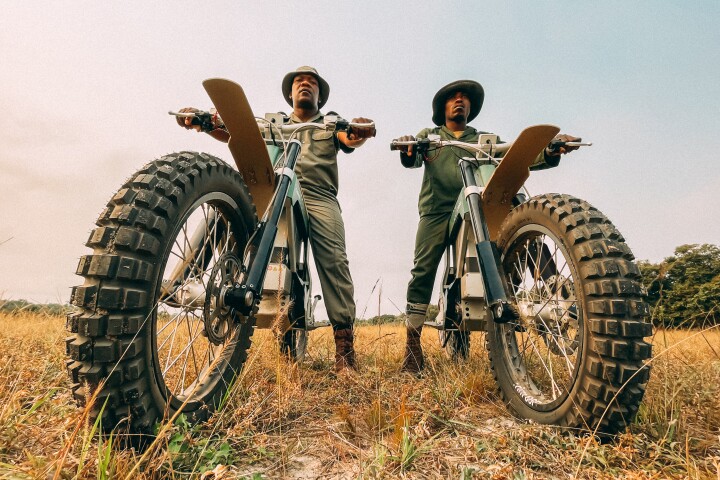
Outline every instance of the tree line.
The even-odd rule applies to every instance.
[[[4,300],[0,298],[0,313],[14,314],[31,313],[48,315],[53,316],[60,316],[68,313],[73,309],[68,305],[64,305],[55,303],[43,304],[34,303],[23,299],[15,300]]]
[[[680,328],[705,327],[720,324],[720,247],[712,244],[690,244],[677,247],[672,255],[657,264],[642,260],[638,262],[642,277],[643,284],[647,290],[647,300],[651,308],[652,320],[656,326]],[[23,300],[0,300],[0,312],[16,314],[26,312],[40,313],[50,315],[63,315],[72,309],[69,305],[51,304],[37,304]],[[379,324],[400,322],[404,321],[404,315],[382,315],[361,321],[373,324]],[[438,308],[434,304],[427,317],[434,318]]]

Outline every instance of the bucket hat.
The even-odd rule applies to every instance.
[[[329,84],[320,76],[315,68],[308,66],[301,66],[285,75],[282,81],[282,93],[287,103],[292,107],[293,105],[291,95],[293,79],[300,74],[309,74],[316,78],[318,82],[319,88],[318,108],[322,108],[328,99],[330,90]]]
[[[484,89],[479,83],[471,80],[459,80],[450,83],[440,89],[433,98],[432,103],[433,113],[432,120],[437,127],[445,124],[445,104],[448,97],[458,91],[461,91],[467,94],[470,100],[470,110],[467,121],[470,122],[477,116],[482,107],[484,99]]]

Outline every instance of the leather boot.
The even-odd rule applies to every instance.
[[[353,342],[354,340],[353,328],[346,328],[334,330],[334,337],[336,349],[335,360],[335,371],[339,372],[345,369],[357,370],[355,359],[355,354]]]
[[[420,373],[424,367],[424,358],[420,340],[421,338],[422,326],[417,328],[410,326],[406,326],[406,345],[405,354],[401,371],[416,374]]]

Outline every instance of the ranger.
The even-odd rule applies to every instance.
[[[402,165],[409,168],[425,167],[422,185],[418,203],[420,218],[416,236],[414,261],[407,293],[406,346],[402,370],[411,373],[419,373],[424,367],[424,359],[420,339],[428,308],[439,263],[447,244],[449,223],[454,206],[463,186],[461,175],[457,163],[457,156],[453,149],[444,149],[437,153],[422,157],[416,154],[411,147],[405,147],[400,155]],[[459,80],[442,87],[435,95],[432,101],[432,120],[436,127],[423,129],[416,137],[422,139],[432,135],[439,135],[442,140],[456,140],[476,144],[481,133],[467,124],[479,115],[484,99],[484,90],[480,84],[471,80]],[[556,153],[547,148],[539,154],[531,169],[542,169],[557,166],[561,155],[579,147],[561,147]],[[579,141],[577,137],[561,134],[554,140]],[[414,136],[403,136],[398,141],[414,141]]]
[[[356,369],[353,328],[356,311],[353,282],[350,273],[346,250],[344,225],[337,196],[339,186],[337,156],[339,150],[350,154],[376,132],[373,128],[354,128],[350,135],[344,132],[304,131],[297,136],[303,145],[296,169],[309,219],[311,244],[327,313],[333,329],[336,348],[335,361],[335,370]],[[303,66],[286,74],[280,87],[286,102],[293,108],[289,123],[315,122],[322,123],[324,117],[320,110],[328,100],[330,89],[329,85],[313,67]],[[226,142],[230,137],[225,130],[219,128],[208,132],[215,139]],[[200,127],[191,123],[191,119],[178,117],[178,123],[183,127],[200,131]],[[354,118],[352,122],[369,123],[373,121],[366,118]],[[185,108],[180,112],[191,112],[197,109]]]

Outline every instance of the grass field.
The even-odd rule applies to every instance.
[[[655,334],[652,378],[636,422],[625,434],[606,444],[561,429],[528,424],[513,419],[497,397],[481,334],[473,334],[471,359],[464,363],[451,363],[438,348],[435,330],[422,333],[430,368],[422,379],[399,373],[404,337],[402,326],[394,325],[358,327],[356,341],[361,372],[337,377],[332,371],[333,342],[329,328],[311,332],[307,361],[294,367],[281,358],[271,332],[257,330],[249,360],[224,409],[205,424],[193,428],[182,421],[165,430],[147,454],[119,449],[112,438],[103,438],[80,420],[81,412],[72,400],[65,368],[64,317],[22,313],[0,317],[0,478],[463,478],[695,478],[720,479],[720,331],[716,330],[680,332],[660,331]]]

